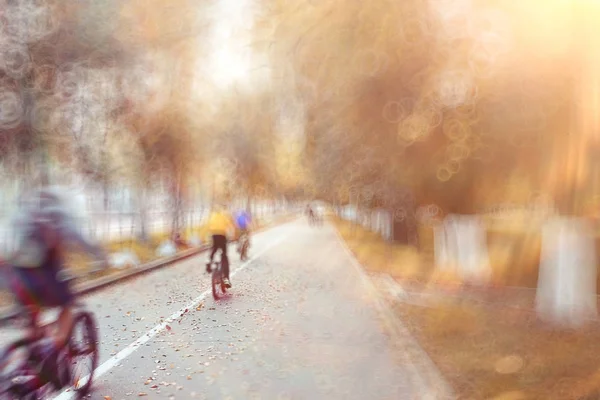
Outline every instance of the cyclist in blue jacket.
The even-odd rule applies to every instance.
[[[240,237],[246,235],[249,247],[250,243],[250,225],[252,221],[249,214],[246,210],[242,210],[237,213],[236,218],[236,224],[238,229],[240,233]]]

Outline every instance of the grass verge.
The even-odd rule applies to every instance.
[[[597,344],[600,340],[600,329],[594,325],[581,330],[563,331],[553,330],[538,320],[530,309],[514,307],[517,300],[507,295],[494,305],[482,302],[494,295],[484,289],[479,293],[462,288],[452,296],[442,294],[431,298],[425,303],[404,302],[390,297],[394,311],[405,323],[455,390],[459,399],[479,400],[566,399],[600,399],[600,351]],[[432,263],[414,249],[387,244],[378,235],[342,220],[332,218],[332,222],[360,263],[371,273],[385,272],[415,290],[412,295],[431,291],[432,282],[457,279],[455,277],[443,276],[433,270]]]

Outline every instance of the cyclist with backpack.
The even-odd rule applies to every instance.
[[[35,192],[28,198],[18,217],[12,225],[17,235],[17,247],[8,260],[10,287],[18,303],[32,311],[33,321],[31,334],[35,337],[40,337],[39,314],[42,309],[58,307],[60,311],[57,323],[58,328],[54,337],[44,341],[35,349],[36,355],[43,364],[45,369],[52,370],[58,351],[68,342],[73,320],[73,294],[67,282],[59,279],[59,273],[64,267],[66,246],[72,243],[77,244],[88,253],[94,255],[106,269],[108,264],[105,252],[99,247],[89,243],[78,232],[68,206],[57,189],[44,188]]]
[[[222,265],[224,278],[223,281],[227,288],[231,288],[231,285],[229,277],[229,261],[227,255],[227,249],[228,241],[227,237],[228,233],[235,231],[236,227],[235,223],[231,215],[226,209],[224,205],[218,204],[213,211],[212,211],[208,221],[208,232],[212,239],[212,249],[208,263],[206,265],[207,274],[211,272],[211,265],[215,254],[220,249],[222,253]]]

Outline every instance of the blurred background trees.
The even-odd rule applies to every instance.
[[[306,152],[319,195],[332,201],[351,202],[351,192],[363,207],[404,207],[410,197],[418,204],[438,203],[445,213],[473,213],[503,201],[527,205],[542,194],[550,194],[563,213],[582,213],[572,194],[589,195],[595,186],[582,171],[589,168],[592,159],[584,156],[583,132],[595,116],[583,116],[581,111],[595,103],[594,55],[587,30],[593,24],[583,22],[584,15],[597,15],[596,7],[578,2],[552,1],[541,5],[499,1],[483,4],[471,1],[380,1],[347,4],[336,1],[312,2],[304,8],[301,1],[271,1],[257,34],[273,38],[257,42],[269,51],[281,92],[293,91],[302,99],[305,112]]]
[[[598,143],[598,58],[592,25],[599,8],[589,2],[552,0],[543,5],[498,0],[484,4],[468,0],[390,1],[361,2],[280,0],[245,1],[240,3],[175,1],[87,1],[70,4],[55,1],[3,0],[0,82],[0,150],[5,173],[29,174],[58,168],[105,191],[118,187],[131,187],[142,215],[155,191],[167,192],[175,231],[182,228],[181,210],[201,197],[225,200],[261,198],[318,199],[414,216],[419,206],[435,203],[446,213],[475,213],[500,203],[529,204],[542,197],[551,197],[563,213],[592,213],[599,193],[594,181],[600,170],[592,154]]]

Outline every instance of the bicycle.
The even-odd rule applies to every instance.
[[[249,236],[247,232],[243,232],[238,239],[238,248],[237,250],[240,255],[240,260],[245,262],[248,258],[247,254],[249,246]]]
[[[315,214],[309,214],[307,218],[310,226],[319,226],[321,221],[319,216]]]
[[[72,387],[76,394],[77,398],[81,399],[89,393],[93,380],[93,374],[97,367],[99,359],[97,325],[93,314],[87,311],[81,303],[75,302],[73,323],[70,329],[69,340],[61,347],[53,360],[42,358],[34,351],[52,336],[46,333],[56,322],[40,327],[37,335],[22,338],[9,345],[0,355],[0,400],[16,399],[33,400],[43,398],[67,388]],[[90,373],[81,377],[75,376],[73,365],[77,358],[89,356],[91,363]],[[31,309],[25,309],[25,316],[31,328],[35,322],[35,315]],[[77,343],[76,339],[77,327],[83,327],[83,335],[84,343]],[[18,355],[21,351],[20,361]],[[73,277],[68,280],[77,279]]]
[[[211,269],[212,277],[211,275],[212,292],[214,300],[219,300],[219,298],[226,294],[227,288],[224,282],[224,278],[223,274],[222,269],[223,256],[221,255],[221,261],[214,261],[210,264],[214,267]]]

